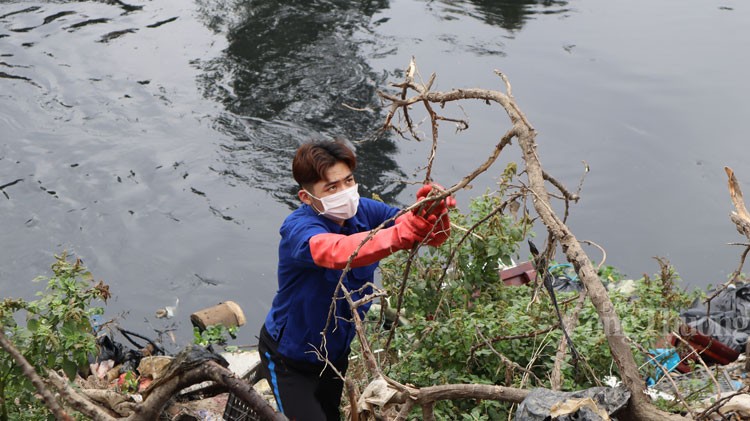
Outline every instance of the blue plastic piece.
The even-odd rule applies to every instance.
[[[674,370],[680,363],[680,357],[674,348],[660,348],[658,349],[651,349],[647,352],[653,356],[649,361],[650,364],[656,367],[654,377],[647,378],[646,382],[647,386],[651,386],[655,384],[662,375],[665,374],[663,368],[670,372]]]
[[[562,268],[567,269],[563,270],[563,274],[572,281],[574,281],[578,279],[577,273],[573,270],[573,265],[569,263],[565,263],[563,264],[557,264],[549,266],[548,270],[551,274],[555,269]],[[569,273],[568,268],[572,274],[572,275],[567,274]]]
[[[95,314],[97,315],[92,315],[90,318],[92,325],[92,329],[94,334],[98,334],[101,328],[101,325],[103,320],[101,315]]]

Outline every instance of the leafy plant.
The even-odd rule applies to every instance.
[[[120,385],[121,391],[125,393],[134,393],[138,391],[139,382],[138,377],[135,372],[131,371],[126,371],[128,372],[123,373],[123,379]]]
[[[0,305],[0,322],[5,335],[25,357],[38,373],[42,374],[49,370],[63,370],[71,380],[80,368],[88,366],[88,356],[96,353],[96,340],[92,327],[92,316],[103,314],[103,308],[92,306],[94,300],[106,300],[110,297],[108,287],[100,281],[95,286],[93,278],[79,259],[69,262],[66,252],[56,258],[52,268],[53,276],[49,278],[38,278],[34,281],[48,280],[46,290],[37,294],[40,298],[34,301],[6,298]],[[40,420],[51,416],[35,395],[36,391],[9,354],[2,352],[0,356],[0,420]],[[25,321],[18,324],[17,320]]]
[[[544,290],[533,285],[517,287],[505,286],[499,279],[499,266],[520,258],[520,243],[530,235],[531,221],[522,216],[517,220],[506,213],[502,192],[494,195],[488,194],[474,199],[466,216],[454,211],[450,218],[463,228],[475,227],[470,233],[454,229],[450,239],[439,249],[428,248],[409,264],[405,253],[393,255],[381,263],[382,283],[390,292],[392,306],[403,286],[402,314],[408,318],[408,323],[398,327],[393,337],[379,329],[373,329],[370,344],[373,349],[391,346],[382,365],[387,374],[396,380],[420,386],[453,383],[493,384],[517,387],[550,387],[548,381],[562,335],[549,297]],[[656,277],[630,281],[632,292],[618,287],[623,277],[614,267],[607,266],[600,269],[600,275],[611,288],[610,294],[627,335],[636,343],[648,348],[677,325],[679,310],[688,306],[694,297],[677,288],[678,275],[672,270],[664,271]],[[579,313],[577,327],[570,332],[577,349],[586,359],[596,377],[600,379],[615,371],[600,320],[593,306],[588,301]],[[440,403],[434,408],[439,419],[500,419],[509,415],[510,405],[492,401],[455,401]],[[582,364],[569,361],[561,367],[565,390],[577,390],[595,386],[594,380]],[[576,293],[557,293],[562,312],[571,312],[576,304]],[[507,182],[515,175],[511,169],[504,174]],[[403,270],[408,267],[410,272],[405,287]],[[635,349],[638,362],[645,363],[645,358]],[[371,312],[370,318],[378,318],[377,312]]]
[[[202,330],[196,326],[193,330],[193,342],[197,345],[208,346],[213,344],[226,345],[228,341],[228,337],[235,338],[239,327],[233,326],[227,327],[220,324],[213,325],[206,326],[205,330]],[[226,350],[231,351],[237,347],[225,347]]]

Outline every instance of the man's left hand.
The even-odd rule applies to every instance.
[[[431,246],[438,247],[444,243],[450,236],[450,221],[448,212],[449,208],[454,208],[456,205],[456,199],[450,195],[437,202],[428,200],[423,203],[416,211],[427,216],[432,216],[437,218],[433,231],[425,242]],[[428,197],[433,190],[440,192],[445,190],[441,185],[433,183],[423,185],[418,191],[416,196],[418,201],[422,200]]]

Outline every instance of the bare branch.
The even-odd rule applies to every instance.
[[[418,389],[412,394],[402,392],[395,395],[392,401],[398,403],[413,400],[418,405],[445,400],[474,399],[493,400],[507,402],[519,403],[523,401],[529,393],[528,390],[494,385],[472,384],[447,384],[443,385],[424,387]]]
[[[691,407],[688,403],[686,399],[681,394],[678,386],[669,374],[669,370],[665,367],[661,363],[655,356],[653,356],[645,349],[639,344],[633,341],[629,341],[644,354],[649,356],[649,360],[656,365],[663,374],[662,378],[666,378],[671,384],[677,398],[684,406],[686,410],[690,413],[691,417],[694,417],[694,413]]]
[[[501,361],[505,365],[515,369],[523,372],[534,378],[538,385],[542,383],[538,377],[532,371],[525,368],[516,363],[505,356],[501,354],[492,346],[487,339],[482,333],[479,327],[474,327],[478,335],[486,345]]]
[[[750,214],[748,212],[744,203],[743,195],[741,189],[732,169],[728,167],[725,167],[725,171],[728,176],[728,185],[732,201],[740,217],[746,220],[750,220]]]
[[[676,338],[683,344],[688,347],[691,351],[697,358],[700,363],[704,368],[713,382],[717,392],[717,395],[720,394],[721,388],[719,382],[711,372],[706,363],[701,356],[701,353],[699,352],[687,341],[677,332],[672,332],[672,335]],[[709,344],[710,347],[710,341]]]
[[[429,90],[434,78],[427,85],[419,86],[413,83],[413,75],[417,73],[415,62],[412,58],[405,82],[400,85],[401,97],[380,93],[381,97],[391,102],[389,112],[383,127],[388,128],[394,115],[400,110],[406,113],[409,107],[418,103],[424,104],[430,114],[433,128],[433,143],[437,136],[437,116],[428,104],[438,104],[442,106],[448,102],[473,99],[496,103],[501,106],[509,118],[512,126],[506,133],[489,158],[469,175],[431,200],[439,200],[467,186],[471,180],[488,169],[495,161],[503,148],[516,138],[521,149],[529,184],[528,188],[537,214],[548,230],[547,252],[551,254],[559,242],[568,261],[572,263],[586,289],[587,293],[601,320],[613,360],[618,368],[624,384],[631,393],[631,401],[628,410],[631,417],[646,420],[678,419],[682,417],[670,415],[656,409],[644,393],[644,384],[618,315],[591,261],[574,235],[553,209],[545,181],[549,181],[561,191],[566,202],[578,197],[564,188],[544,171],[537,152],[536,131],[522,112],[513,97],[511,84],[505,75],[497,71],[498,76],[503,80],[507,94],[495,90],[475,89],[455,89],[445,92],[434,92]],[[423,387],[408,394],[410,399],[415,399],[414,404],[422,406],[435,400],[460,398],[464,392],[472,398],[497,399],[499,394],[507,393],[507,389],[489,391],[478,385],[459,385],[460,392],[451,385]],[[408,97],[404,94],[409,89],[416,91],[415,95]],[[400,419],[408,415],[408,407],[400,413]],[[516,401],[504,395],[502,400]],[[431,164],[428,164],[428,178],[430,173]],[[419,202],[411,207],[422,206]],[[746,232],[750,234],[750,223]]]
[[[489,339],[488,342],[490,344],[501,341],[527,338],[531,338],[542,335],[546,334],[559,327],[559,324],[555,324],[543,329],[530,332],[524,334],[501,336],[499,336]],[[471,359],[476,350],[484,346],[484,344],[475,344],[470,351]]]
[[[414,405],[414,404],[413,400],[411,400],[407,399],[403,404],[397,416],[394,420],[395,421],[404,421],[406,420]]]
[[[554,186],[562,193],[565,200],[569,200],[574,202],[578,202],[580,200],[580,196],[578,194],[569,192],[562,183],[550,175],[545,171],[543,171],[543,178],[548,181]]]
[[[556,353],[554,366],[550,378],[551,390],[560,390],[562,383],[562,364],[566,354],[567,346],[567,342],[563,336],[559,342],[558,348]],[[576,306],[571,314],[566,317],[564,323],[571,332],[576,329],[578,321],[578,316],[584,305],[586,298],[585,290],[579,294]]]
[[[749,389],[747,385],[739,390],[722,397],[715,402],[710,406],[696,416],[696,419],[703,420],[712,419],[708,417],[718,410],[720,410],[723,405],[736,396],[741,395],[747,394]]]
[[[605,249],[601,246],[594,242],[589,240],[582,240],[579,242],[586,244],[591,245],[599,249],[602,253],[602,259],[599,263],[597,267],[597,272],[605,263],[607,258],[607,254]]]
[[[23,356],[13,344],[7,338],[4,333],[4,329],[0,329],[0,345],[16,362],[21,368],[23,375],[29,379],[37,391],[42,397],[47,407],[58,420],[73,420],[58,403],[52,393],[46,387],[41,377],[36,372],[33,367]]]
[[[67,404],[79,412],[85,415],[95,421],[114,421],[117,417],[114,412],[109,412],[93,402],[85,396],[79,393],[69,385],[67,379],[50,370],[48,374],[49,381],[58,391]]]

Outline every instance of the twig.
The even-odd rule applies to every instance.
[[[406,290],[407,280],[410,273],[411,266],[413,262],[413,258],[417,255],[418,245],[415,245],[410,252],[404,269],[401,283],[397,297],[398,297],[395,315],[395,320],[399,319],[403,303],[403,298]],[[399,323],[393,323],[390,328],[384,349],[388,350],[394,337],[396,328]]]
[[[668,379],[672,386],[679,401],[681,401],[690,414],[694,419],[694,413],[691,407],[682,395],[679,390],[679,388],[672,377],[671,377],[667,368],[662,365],[660,361],[657,360],[655,356],[653,356],[641,345],[636,342],[629,339],[627,340],[637,348],[644,354],[649,356],[651,361],[658,366],[659,369],[664,373],[662,377]]]
[[[485,241],[485,238],[478,234],[470,230],[451,221],[451,228],[456,229],[465,233],[468,233],[474,237],[482,241]]]
[[[474,327],[478,335],[491,351],[500,359],[502,363],[525,373],[529,375],[535,379],[538,385],[542,383],[538,377],[530,370],[528,370],[501,354],[492,346],[487,339],[482,333],[479,327]]]
[[[15,179],[17,180],[0,185],[0,190],[3,190],[8,187],[16,184],[19,182],[23,181],[23,179]]]
[[[732,169],[728,167],[725,167],[725,171],[728,177],[728,185],[732,201],[736,209],[738,215],[745,220],[750,220],[750,214],[747,209],[744,203],[743,195],[738,182],[736,178]]]
[[[436,154],[437,150],[438,132],[437,115],[427,101],[422,101],[429,115],[431,120],[432,134],[432,142],[426,170],[424,184],[428,184],[432,181],[431,176],[432,168]]]
[[[520,109],[516,103],[512,93],[512,87],[506,75],[498,70],[493,70],[503,81],[505,85],[508,99],[507,107],[509,107],[513,110],[515,114],[521,121],[530,131],[535,132],[535,130],[528,120],[525,115]],[[511,121],[515,124],[516,122],[513,114],[509,113],[509,117],[511,117]],[[509,111],[505,104],[503,104],[504,108]]]
[[[410,399],[407,399],[402,405],[402,406],[397,416],[394,420],[395,421],[404,421],[406,420],[414,405],[414,401]]]
[[[704,367],[710,378],[713,382],[717,392],[717,396],[720,394],[721,388],[719,383],[713,375],[711,371],[701,356],[700,352],[699,352],[687,341],[677,332],[672,332],[672,335],[684,344],[694,351],[697,358],[701,365]],[[711,342],[709,342],[710,347]]]
[[[739,277],[742,272],[743,267],[748,254],[750,251],[750,245],[744,244],[745,245],[745,249],[741,254],[739,266],[737,268],[732,274],[729,279],[733,282],[736,282],[738,277]]]
[[[543,178],[554,186],[562,193],[564,198],[571,201],[576,202],[580,201],[580,197],[578,194],[569,192],[562,183],[550,175],[545,171],[543,171]]]
[[[79,394],[74,388],[70,386],[67,380],[53,371],[48,372],[50,383],[56,388],[67,405],[95,421],[113,421],[117,419],[113,416],[109,415],[106,411],[83,395]]]
[[[715,298],[725,290],[731,285],[735,283],[742,272],[743,267],[747,256],[750,251],[750,245],[746,244],[739,244],[735,243],[732,245],[745,245],[745,250],[741,254],[740,258],[740,262],[737,269],[731,274],[727,282],[724,283],[718,288],[709,296],[704,300],[704,304],[707,305],[707,313],[710,309],[710,304],[714,298]]]
[[[370,347],[369,341],[367,339],[359,312],[354,306],[354,303],[351,297],[351,294],[346,287],[342,285],[341,287],[344,295],[344,297],[351,309],[352,320],[354,325],[356,334],[360,341],[360,347],[362,352],[366,367],[373,377],[382,376],[382,372],[378,364]],[[326,363],[330,365],[330,363],[326,358]]]
[[[597,269],[598,271],[603,266],[606,260],[607,256],[606,250],[601,246],[594,242],[589,240],[582,240],[579,242],[593,246],[599,249],[602,253],[602,259],[600,263],[598,264]]]
[[[523,334],[512,335],[502,336],[497,336],[488,340],[490,344],[501,341],[528,338],[532,338],[538,336],[543,335],[557,328],[560,324],[555,324],[543,329],[534,331]],[[470,352],[471,358],[474,358],[474,354],[478,349],[482,347],[482,344],[476,344],[471,347]]]
[[[559,390],[562,385],[562,363],[566,354],[567,342],[564,337],[560,339],[556,354],[552,372],[550,376],[551,390]],[[565,324],[571,332],[576,329],[578,321],[578,316],[584,305],[586,298],[585,292],[581,292],[578,297],[578,301],[573,311],[565,320]]]
[[[749,388],[746,385],[739,390],[734,392],[719,399],[710,406],[696,416],[698,420],[708,419],[708,416],[720,409],[724,403],[730,400],[736,396],[741,395],[748,393]]]
[[[578,195],[580,195],[583,185],[586,174],[590,171],[590,167],[586,161],[582,161],[582,162],[584,166],[584,172],[581,176],[581,178],[578,185],[576,193]]]

